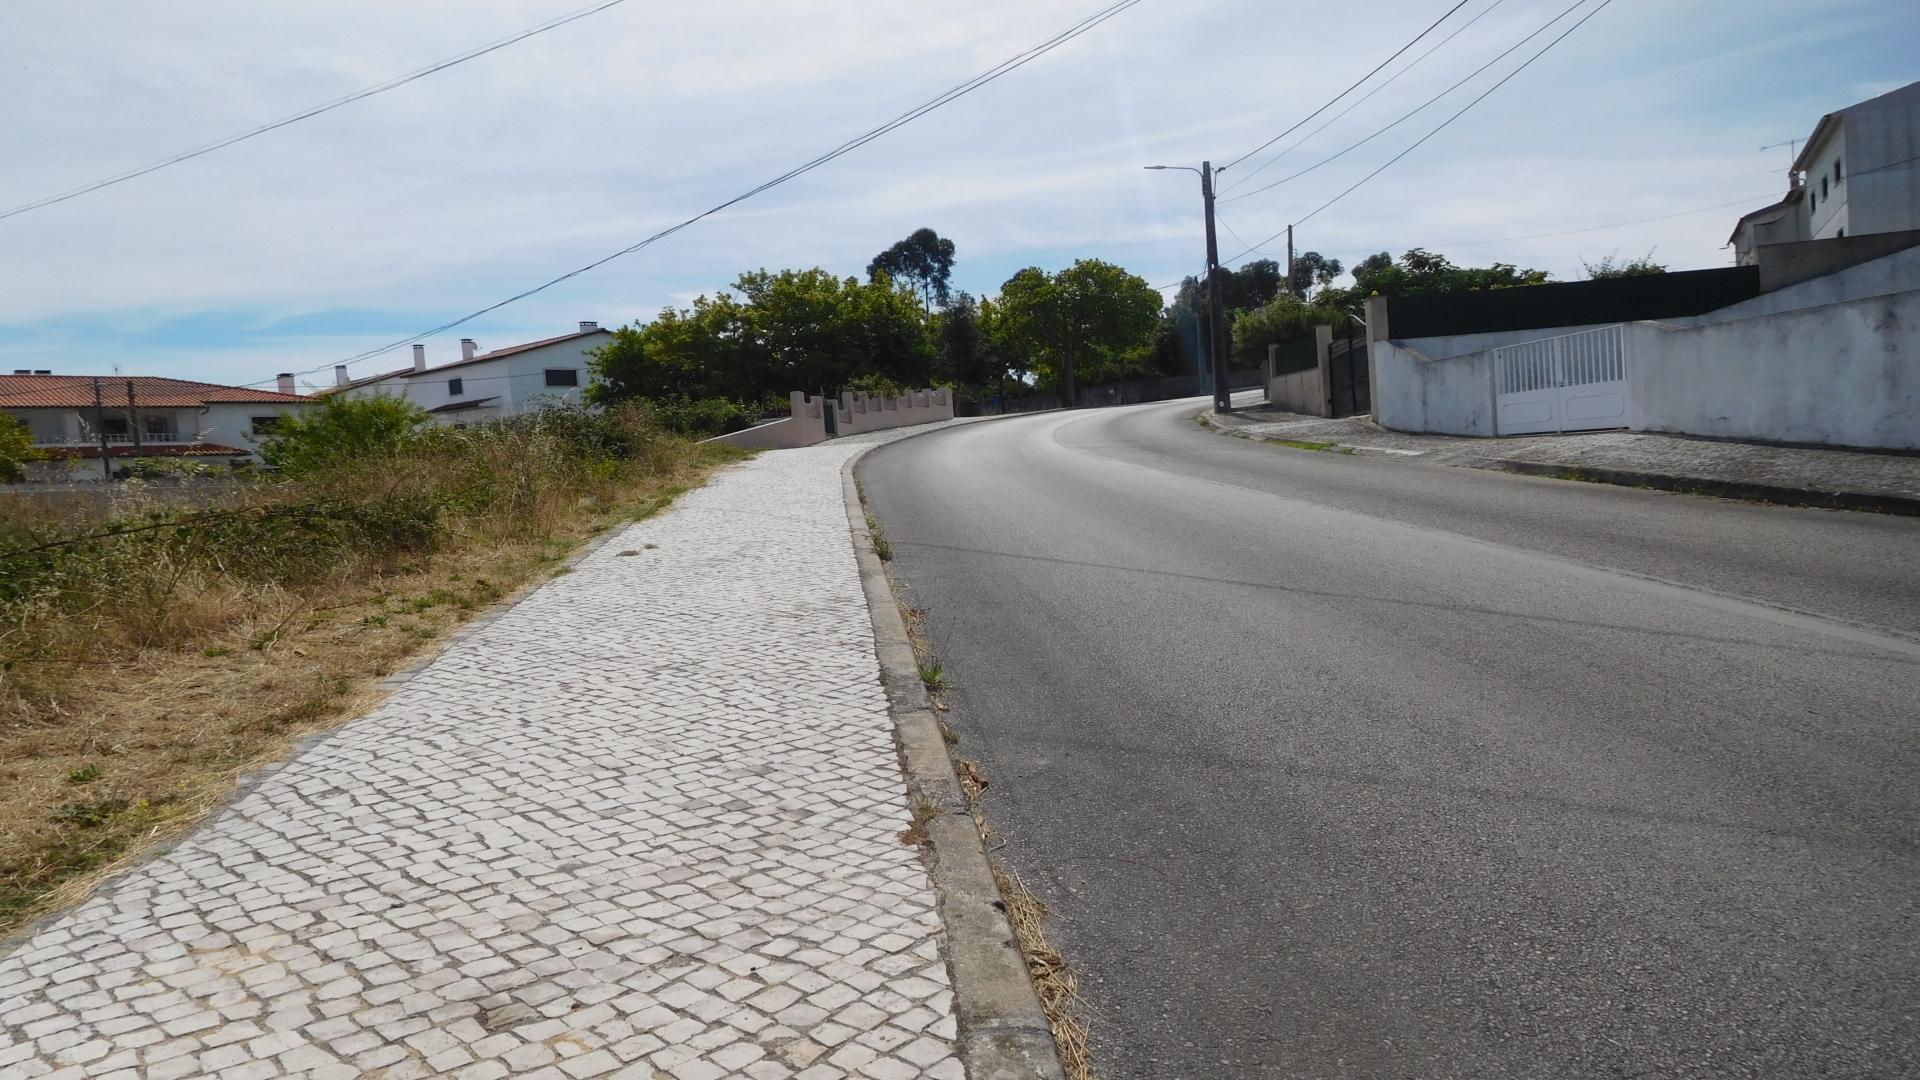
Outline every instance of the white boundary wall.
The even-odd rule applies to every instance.
[[[948,389],[917,390],[898,398],[847,393],[836,403],[798,391],[791,392],[790,417],[706,440],[754,450],[796,448],[817,444],[828,439],[826,408],[833,408],[836,435],[847,435],[945,421],[954,418],[954,397]]]
[[[1720,315],[1625,325],[1628,384],[1626,428],[1740,440],[1886,449],[1920,449],[1920,288],[1732,319]],[[1480,436],[1495,435],[1494,349],[1520,339],[1554,336],[1554,330],[1486,334],[1473,351],[1437,358],[1425,349],[1469,344],[1458,338],[1375,342],[1373,397],[1378,423],[1398,430]]]

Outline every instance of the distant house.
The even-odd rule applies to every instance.
[[[413,366],[358,379],[350,379],[344,366],[336,367],[336,385],[319,391],[321,395],[344,393],[354,397],[397,396],[417,404],[442,422],[461,425],[532,411],[547,403],[579,403],[590,376],[590,352],[604,343],[612,333],[591,321],[581,321],[576,332],[481,353],[473,339],[461,339],[461,360],[429,367],[424,344],[413,345]]]
[[[1790,190],[1782,202],[1742,217],[1732,236],[1737,263],[1748,266],[1756,261],[1755,249],[1764,244],[1849,237],[1920,229],[1920,81],[1822,116],[1797,157],[1790,173]]]
[[[41,478],[99,479],[109,466],[87,469],[78,463],[107,458],[116,471],[138,459],[187,458],[238,463],[255,457],[258,440],[284,414],[313,405],[313,399],[293,392],[293,376],[280,375],[278,392],[153,376],[100,376],[56,375],[46,371],[16,370],[12,375],[0,375],[0,410],[25,425],[48,462],[34,471]]]

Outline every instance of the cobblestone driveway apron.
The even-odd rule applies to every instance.
[[[374,710],[267,776],[210,824],[0,958],[0,1078],[530,1077],[537,1080],[962,1077],[933,894],[915,851],[899,843],[905,795],[841,495],[840,466],[863,443],[903,432],[767,454],[727,471],[656,519],[632,525],[577,566],[461,640]]]

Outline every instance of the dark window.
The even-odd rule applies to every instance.
[[[1828,180],[1823,174],[1821,189],[1821,195],[1824,199],[1829,193],[1828,186]]]
[[[104,433],[111,436],[125,436],[130,434],[130,428],[127,418],[123,416],[105,416],[100,419],[101,428]]]
[[[1844,228],[1840,228],[1837,233],[1837,237],[1844,238],[1846,234]]]
[[[278,426],[283,417],[275,415],[273,416],[256,416],[250,418],[251,429],[254,434],[259,435],[270,433]]]
[[[457,397],[463,395],[463,380],[460,378],[451,378],[448,382],[448,395],[452,397]]]
[[[1842,161],[1837,158],[1834,165],[1834,181],[1836,184],[1844,180]]]
[[[578,369],[545,369],[545,385],[549,387],[574,387],[579,385]]]
[[[161,417],[145,417],[144,422],[146,435],[157,436],[165,435],[170,433],[171,424],[168,419]]]
[[[1810,217],[1814,213],[1817,207],[1818,197],[1809,190],[1808,201]]]

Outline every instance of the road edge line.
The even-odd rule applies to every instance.
[[[853,468],[871,447],[849,457],[842,467],[843,498],[873,634],[875,653],[893,721],[909,801],[932,803],[940,811],[927,824],[930,875],[947,940],[946,947],[957,1028],[956,1047],[970,1080],[1065,1080],[1057,1046],[1015,934],[919,672],[905,624],[883,564],[876,553]]]

